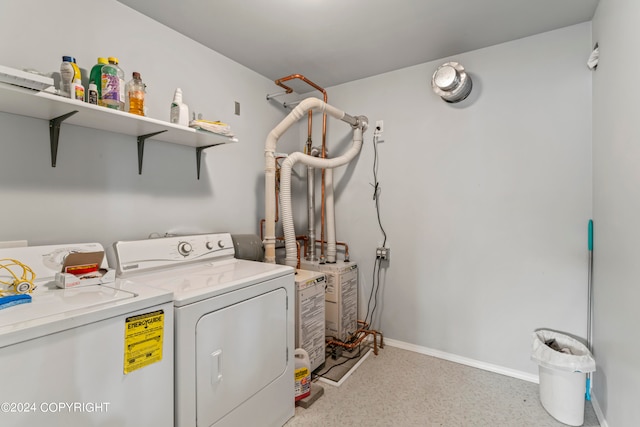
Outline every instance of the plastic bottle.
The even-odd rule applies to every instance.
[[[182,102],[182,92],[180,88],[177,88],[175,92],[173,102],[171,103],[170,118],[170,122],[173,123],[185,126],[189,126],[189,113],[188,106]]]
[[[81,81],[82,79],[80,68],[78,66],[74,57],[71,57],[71,64],[73,68],[74,72],[73,82],[75,82],[75,80],[77,80]]]
[[[125,84],[126,86],[125,80],[125,76],[124,71],[120,68],[118,58],[112,57],[108,57],[109,62],[113,61],[116,68],[119,82],[119,111],[125,111],[125,89],[126,91]]]
[[[121,102],[123,110],[124,100],[120,97],[121,89],[120,91],[121,81],[118,75],[119,69],[115,63],[115,58],[109,57],[109,63],[104,65],[101,70],[101,94],[103,105],[109,108],[121,110]]]
[[[145,86],[141,79],[140,72],[132,72],[132,79],[127,84],[126,97],[127,95],[127,112],[139,115],[144,115],[144,110]]]
[[[98,87],[92,80],[89,85],[87,96],[87,102],[94,105],[98,105],[99,101],[99,96]]]
[[[75,71],[72,64],[73,64],[74,58],[70,56],[62,56],[62,62],[60,68],[61,81],[60,86],[60,95],[67,97],[71,97],[71,85],[74,80],[74,75]]]
[[[102,105],[101,95],[101,91],[102,87],[101,82],[102,67],[106,64],[108,64],[108,60],[103,57],[98,57],[96,65],[93,66],[90,72],[89,80],[89,84],[93,83],[96,85],[97,93],[97,105]],[[91,89],[89,87],[88,102],[93,103],[90,98],[91,96]]]
[[[81,80],[76,78],[72,84],[71,85],[71,98],[74,99],[85,102],[85,89],[83,85],[82,84]]]
[[[308,397],[311,392],[311,377],[310,362],[308,354],[303,348],[298,348],[294,350],[295,367],[294,365],[295,388],[295,401]]]

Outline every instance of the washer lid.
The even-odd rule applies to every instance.
[[[20,248],[0,249],[0,258],[16,259],[29,266],[36,274],[35,289],[31,294],[32,298],[31,302],[0,309],[0,348],[9,345],[47,335],[140,310],[160,304],[172,301],[171,292],[146,287],[129,280],[117,279],[110,284],[84,286],[66,289],[59,289],[51,279],[61,265],[65,255],[72,251],[90,251],[103,250],[100,244],[71,244],[65,245],[37,246]]]
[[[137,274],[131,277],[135,282],[173,292],[175,306],[179,307],[249,286],[287,275],[292,275],[294,271],[293,267],[245,260],[230,259],[222,261],[205,262],[158,270],[154,272]]]

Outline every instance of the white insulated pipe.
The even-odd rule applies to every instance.
[[[368,121],[366,117],[355,118],[315,97],[303,99],[268,135],[265,145],[265,236],[264,240],[265,252],[265,262],[275,263],[275,244],[276,240],[275,231],[275,217],[276,197],[275,192],[276,170],[275,151],[278,140],[288,129],[310,110],[317,109],[333,117],[351,124],[354,129],[354,144],[344,155],[334,159],[320,159],[297,152],[290,155],[284,163],[289,163],[288,169],[290,174],[291,166],[297,162],[302,155],[305,164],[320,168],[331,168],[347,163],[359,152],[362,144],[362,132],[368,127]],[[289,248],[292,244],[294,255],[296,252],[295,233],[291,242],[287,242],[287,233],[285,230],[285,243],[289,254]],[[291,215],[290,175],[288,181],[288,215]],[[356,132],[359,136],[359,144],[356,143]],[[295,156],[297,158],[289,162],[290,156]],[[295,259],[293,266],[297,264],[297,256],[293,255]],[[283,205],[283,225],[285,218],[285,214]],[[291,229],[294,233],[292,225],[293,221],[290,217]],[[347,160],[346,156],[350,156]]]
[[[342,155],[336,158],[326,159],[310,156],[300,152],[296,152],[289,155],[282,165],[280,186],[281,208],[286,251],[285,264],[294,267],[297,265],[297,250],[293,220],[291,194],[291,174],[293,166],[298,162],[321,169],[326,169],[328,173],[324,176],[326,181],[328,175],[332,177],[330,169],[341,166],[350,162],[359,153],[362,146],[363,136],[362,138],[363,130],[359,126],[353,129],[353,142],[350,148]],[[333,192],[331,189],[327,195],[327,206],[328,256],[329,254],[329,248],[333,245],[333,261],[328,257],[328,262],[335,262],[336,251],[335,238],[335,218],[333,210]],[[331,245],[329,238],[334,239]],[[328,183],[324,187],[329,188]]]

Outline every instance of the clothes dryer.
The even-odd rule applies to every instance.
[[[225,233],[115,242],[113,254],[118,275],[154,287],[173,292],[175,320],[175,427],[212,426],[281,426],[294,415],[294,324],[295,302],[294,269],[286,266],[236,259],[231,235]]]

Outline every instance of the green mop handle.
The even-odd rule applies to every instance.
[[[588,225],[588,246],[589,254],[588,277],[588,311],[587,340],[589,351],[592,351],[592,318],[593,314],[592,311],[593,307],[592,302],[593,294],[592,296],[593,264],[593,220],[590,219]]]
[[[589,255],[588,278],[588,309],[587,342],[589,351],[592,352],[592,314],[592,279],[593,257],[593,220],[590,219],[588,225],[588,245]],[[591,373],[586,374],[586,386],[585,397],[587,401],[591,401],[591,391],[592,387],[591,378]]]

